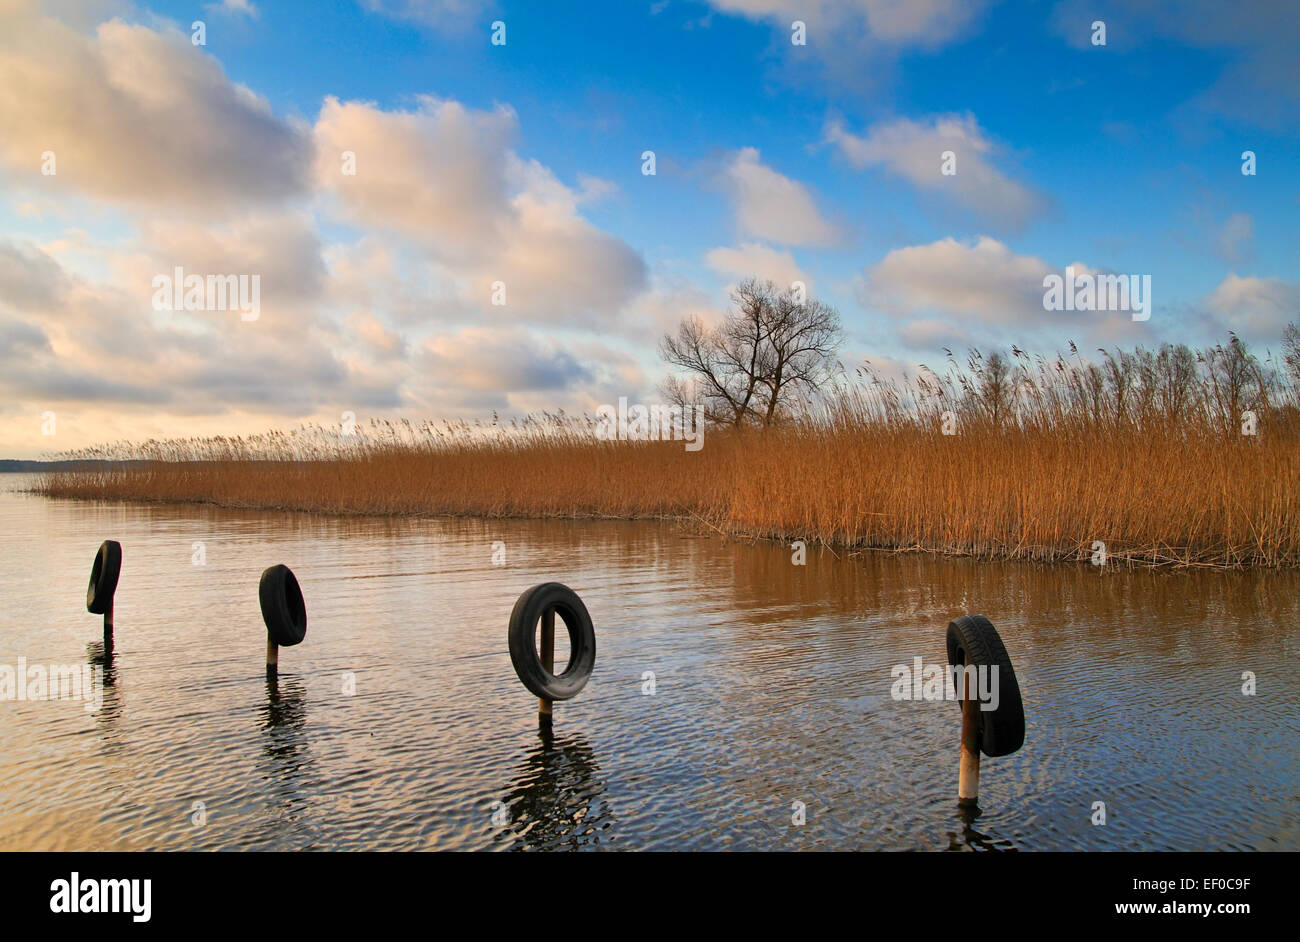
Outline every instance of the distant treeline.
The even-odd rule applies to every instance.
[[[147,460],[114,460],[94,459],[72,460],[34,460],[0,459],[0,473],[23,473],[65,471],[86,471],[123,470],[133,467],[147,464]]]

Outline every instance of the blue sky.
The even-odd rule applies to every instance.
[[[334,3],[305,16],[293,5],[260,5],[258,17],[208,45],[233,78],[264,94],[278,111],[313,119],[325,94],[401,109],[419,92],[450,98],[481,109],[508,102],[520,115],[520,149],[571,182],[586,173],[618,183],[621,197],[588,214],[653,257],[697,256],[734,235],[725,199],[696,185],[704,164],[740,147],[758,146],[766,163],[811,187],[858,231],[842,252],[827,253],[828,273],[890,250],[898,233],[914,240],[987,231],[978,221],[929,211],[885,173],[853,172],[824,144],[823,125],[834,114],[856,126],[897,116],[969,112],[1009,153],[1017,177],[1049,194],[1055,205],[1014,237],[1019,245],[1050,258],[1111,255],[1110,264],[1158,275],[1164,299],[1189,301],[1211,291],[1225,272],[1210,242],[1188,246],[1193,233],[1236,211],[1253,215],[1257,271],[1275,276],[1295,275],[1294,222],[1300,209],[1300,165],[1296,123],[1271,128],[1195,106],[1196,99],[1241,57],[1237,50],[1176,43],[1127,18],[1110,20],[1106,47],[1072,48],[1051,3],[995,3],[965,35],[936,50],[903,48],[877,63],[863,62],[853,81],[825,75],[820,48],[837,40],[814,33],[806,47],[793,47],[775,21],[718,13],[708,3],[673,0],[656,13],[651,2],[568,4],[569,16],[541,4],[499,3],[441,30],[367,12],[360,4]],[[640,152],[648,148],[678,170],[649,181],[640,175]],[[1265,155],[1266,174],[1242,177],[1240,153],[1248,148]],[[494,48],[487,40],[493,18],[507,23],[507,46]],[[180,22],[192,14],[193,4],[171,3],[155,7]],[[1086,16],[1076,22],[1081,37],[1092,36]]]
[[[352,402],[358,414],[465,415],[588,408],[621,395],[651,397],[662,374],[653,340],[683,315],[721,316],[730,286],[746,273],[785,281],[796,273],[844,316],[846,363],[866,355],[895,373],[942,360],[942,348],[1019,344],[1032,350],[1221,340],[1229,329],[1264,347],[1300,314],[1297,263],[1300,8],[1293,4],[997,2],[850,0],[736,0],[538,4],[468,0],[371,0],[328,4],[19,3],[0,46],[0,120],[14,131],[0,148],[0,328],[10,338],[4,453],[31,454],[51,446],[32,431],[47,409],[67,417],[58,445],[186,431],[237,432],[335,416]],[[146,297],[150,276],[176,264],[262,273],[268,320],[242,334],[220,318],[142,314],[94,351],[84,338]],[[1090,271],[1151,275],[1155,311],[1146,324],[1115,311],[1068,317],[1041,309],[1041,276],[1073,262]],[[499,312],[483,303],[494,270],[528,294]],[[356,180],[339,178],[332,164],[345,146],[358,153]],[[61,152],[58,176],[35,173],[45,147]],[[956,152],[956,176],[939,174],[943,150]],[[193,20],[205,22],[206,46],[188,43]],[[807,45],[791,45],[792,21],[805,21]],[[1241,174],[1243,150],[1256,152],[1257,175]],[[493,21],[505,22],[506,45],[490,44]],[[642,175],[644,150],[656,152],[657,174]],[[1095,20],[1105,22],[1106,45],[1093,45]]]

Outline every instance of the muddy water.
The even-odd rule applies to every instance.
[[[1300,577],[1294,574],[1134,573],[817,551],[795,567],[788,547],[730,542],[651,523],[342,519],[203,508],[54,502],[14,491],[25,479],[0,477],[0,662],[104,667],[102,701],[0,701],[0,849],[1300,849],[1300,695],[1291,670],[1300,651]],[[943,661],[945,623],[964,611],[988,614],[1007,642],[1024,694],[1029,731],[1019,754],[984,761],[981,815],[964,819],[955,806],[959,713],[952,702],[893,700],[894,665]],[[538,737],[534,701],[514,676],[506,646],[507,615],[521,590],[548,579],[566,582],[582,595],[598,628],[594,677],[578,699],[557,705],[554,738]],[[310,619],[305,643],[282,651],[279,684],[265,682],[257,584],[262,568],[283,561],[298,573]],[[93,551],[108,537],[125,547],[113,655],[105,664],[99,619],[83,608]],[[1255,673],[1257,694],[1242,695],[1243,671]],[[493,565],[493,542],[505,543],[505,565]]]

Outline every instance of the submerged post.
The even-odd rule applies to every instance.
[[[962,719],[958,797],[960,807],[976,807],[978,799],[980,767],[979,720],[980,703],[977,697],[970,695],[970,673],[963,670]]]
[[[541,617],[541,633],[539,649],[539,657],[543,667],[548,674],[553,674],[554,664],[555,609],[551,608],[544,611]],[[552,710],[552,701],[544,697],[539,697],[538,704],[538,720],[540,729],[550,729],[553,721]]]
[[[266,656],[266,676],[268,680],[275,680],[278,676],[278,646],[268,633],[267,641]]]
[[[114,622],[113,603],[112,599],[110,599],[105,610],[103,618],[103,642],[106,654],[111,651],[113,644]]]

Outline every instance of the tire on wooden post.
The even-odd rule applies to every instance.
[[[278,646],[291,646],[301,643],[305,637],[307,622],[304,599],[298,582],[292,571],[285,565],[277,565],[264,570],[259,585],[259,599],[262,615],[270,637]]]
[[[589,680],[595,662],[595,640],[593,624],[584,603],[573,590],[560,583],[550,582],[533,586],[520,595],[511,613],[508,634],[509,651],[515,671],[526,688],[540,699],[551,701],[567,700],[577,695]],[[543,615],[552,610],[563,622],[569,634],[571,655],[568,666],[561,674],[555,675],[543,665],[535,640],[536,628]]]
[[[947,628],[946,641],[949,666],[973,665],[984,668],[997,666],[997,708],[990,710],[978,709],[979,750],[989,757],[1005,756],[1015,752],[1023,745],[1025,730],[1024,710],[1017,679],[1006,648],[992,623],[984,615],[965,615],[951,621]]]
[[[93,563],[87,591],[86,603],[87,609],[92,614],[105,615],[111,611],[114,596],[120,574],[122,552],[120,542],[107,540],[100,545]]]
[[[269,681],[278,675],[278,647],[300,644],[305,637],[307,622],[304,599],[297,579],[289,568],[281,564],[266,569],[262,574],[259,585],[259,600],[262,616],[268,632],[267,641],[266,672]]]

